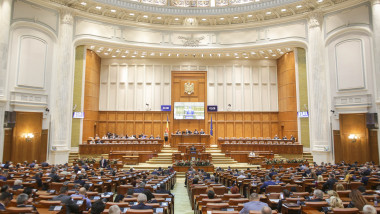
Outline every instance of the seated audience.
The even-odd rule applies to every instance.
[[[338,183],[336,186],[336,191],[344,191],[345,189],[342,183]]]
[[[363,208],[363,212],[361,213],[366,214],[377,214],[377,211],[375,207],[371,205],[365,205]]]
[[[278,212],[281,213],[282,205],[285,200],[286,202],[286,199],[290,197],[290,191],[286,189],[284,189],[283,192],[283,199],[280,199],[278,203],[277,208]]]
[[[163,194],[167,194],[172,195],[170,191],[171,190],[166,190],[166,186],[163,182],[161,185],[160,183],[160,189],[155,191],[157,192],[155,193]]]
[[[351,201],[347,207],[349,208],[353,208],[354,207],[359,209],[359,211],[362,211],[364,206],[369,203],[367,201],[364,197],[363,197],[359,190],[355,189],[356,190],[351,190],[350,194],[349,195],[349,199],[350,197]]]
[[[112,205],[109,209],[109,214],[121,214],[121,211],[118,205]]]
[[[211,190],[209,190],[207,194],[208,198],[210,199],[214,199],[215,197],[215,192]]]
[[[22,184],[22,180],[15,180],[14,182],[14,186],[11,188],[14,190],[22,189],[23,188]]]
[[[322,191],[332,190],[334,186],[334,184],[338,181],[335,179],[335,175],[331,174],[329,174],[329,179],[324,184],[322,188]]]
[[[23,193],[19,195],[16,200],[17,206],[18,207],[33,207],[34,210],[36,210],[36,207],[32,206],[34,205],[28,204],[28,203],[32,202],[28,200],[29,198],[27,194]]]
[[[152,194],[150,190],[146,189],[145,189],[143,193],[144,194],[146,195],[147,199],[147,203],[157,203],[157,200],[156,200],[154,195]]]
[[[146,183],[142,182],[139,184],[139,188],[135,189],[134,192],[135,193],[143,193],[145,190],[145,184]]]
[[[319,202],[324,201],[323,198],[323,192],[321,190],[317,189],[315,191],[314,189],[313,196],[311,199],[307,200],[309,202]]]
[[[12,194],[11,194],[8,192],[2,192],[0,195],[0,210],[4,210],[6,209],[5,207],[9,204],[12,199]]]
[[[256,211],[260,211],[263,207],[267,207],[268,205],[266,203],[260,202],[260,198],[258,194],[256,193],[252,193],[250,196],[250,201],[246,203],[244,203],[244,207],[243,208],[240,212],[240,214],[250,214],[248,213],[252,210]]]
[[[82,187],[83,188],[80,188],[78,193],[76,194],[71,195],[71,197],[82,197],[82,198],[86,203],[86,209],[89,210],[87,209],[91,208],[91,202],[89,198],[87,198],[86,188]]]
[[[101,214],[104,210],[106,205],[105,204],[102,200],[98,200],[92,204],[91,213],[92,214]]]
[[[62,186],[60,190],[60,194],[59,195],[52,198],[52,201],[60,201],[64,204],[65,204],[67,208],[67,212],[68,214],[74,212],[76,212],[75,213],[79,211],[79,208],[77,204],[72,200],[71,196],[68,195],[68,187],[66,186]]]
[[[130,208],[133,209],[153,209],[153,207],[152,206],[148,206],[144,204],[147,202],[147,197],[146,195],[141,193],[142,194],[139,194],[137,199],[138,205],[135,205]]]

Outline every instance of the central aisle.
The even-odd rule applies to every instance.
[[[172,192],[174,194],[175,198],[175,206],[174,204],[175,210],[174,214],[194,214],[193,209],[192,211],[191,207],[187,191],[186,187],[184,187],[185,178],[177,178],[177,179],[176,183]]]

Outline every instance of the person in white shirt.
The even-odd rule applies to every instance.
[[[255,157],[255,153],[252,151],[251,153],[250,151],[249,157]]]

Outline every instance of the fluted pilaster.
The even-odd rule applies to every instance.
[[[61,18],[60,23],[57,56],[57,70],[53,71],[53,81],[52,85],[53,91],[51,99],[52,106],[51,117],[51,130],[52,134],[50,160],[53,163],[64,163],[68,161],[68,154],[71,147],[70,136],[72,112],[72,87],[73,65],[73,52],[74,50],[72,42],[73,28],[73,16],[70,10],[63,9],[60,14]]]
[[[323,53],[324,47],[322,29],[323,19],[323,15],[320,11],[310,12],[308,19],[309,34],[308,57],[308,65],[309,95],[310,127],[311,149],[314,155],[314,159],[317,163],[331,161],[331,148],[327,147],[330,145],[329,140],[329,133],[328,104],[327,83],[325,63]]]

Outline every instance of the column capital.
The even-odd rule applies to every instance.
[[[60,11],[61,22],[62,24],[66,24],[73,25],[73,10],[69,8],[65,7],[67,8],[62,8]]]
[[[309,28],[320,27],[322,26],[323,20],[323,12],[319,10],[314,10],[316,11],[312,11],[307,14],[308,18],[308,24]]]

